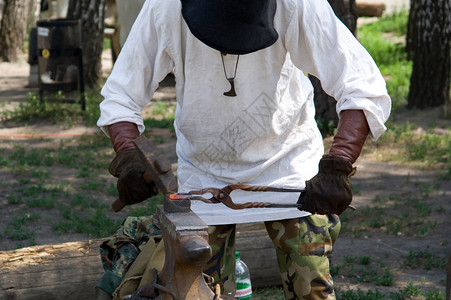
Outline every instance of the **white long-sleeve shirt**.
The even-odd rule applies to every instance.
[[[177,101],[174,126],[177,136],[177,144],[179,193],[209,187],[222,187],[230,183],[239,183],[301,189],[305,187],[305,181],[317,174],[319,161],[323,153],[323,142],[314,118],[313,87],[304,72],[320,78],[324,90],[337,100],[337,113],[350,109],[364,110],[373,139],[377,139],[386,129],[384,125],[390,113],[391,101],[386,90],[385,82],[373,60],[345,26],[338,20],[326,0],[278,0],[274,24],[280,38],[271,46],[253,53],[240,56],[235,78],[236,98],[222,95],[231,88],[225,76],[220,52],[205,45],[191,34],[181,14],[180,0],[147,0],[134,24],[127,40],[102,91],[104,99],[100,106],[101,114],[98,124],[106,134],[105,126],[122,121],[137,123],[140,132],[145,131],[141,111],[151,99],[160,82],[173,69],[175,74]],[[210,204],[194,201],[191,209],[209,225],[218,224],[241,223],[292,218],[308,215],[296,209],[275,209],[263,208],[232,210],[221,204]],[[299,193],[243,192],[232,192],[233,202],[262,201],[282,203],[296,203]],[[227,76],[234,76],[236,55],[225,55],[224,60]]]

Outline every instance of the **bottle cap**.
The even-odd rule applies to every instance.
[[[236,259],[240,259],[240,252],[238,251],[236,251],[235,254]]]

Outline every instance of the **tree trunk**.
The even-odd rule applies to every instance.
[[[408,24],[406,37],[406,41],[405,50],[407,54],[407,58],[411,60],[413,59],[414,47],[413,45],[417,43],[416,42],[415,40],[417,36],[417,27],[415,23],[416,17],[416,13],[418,10],[418,5],[420,1],[421,0],[410,0],[410,6],[408,20]]]
[[[37,1],[29,0],[28,11],[27,23],[26,34],[29,34],[30,30],[34,27],[36,26],[36,22],[38,18],[38,13],[39,13]]]
[[[70,0],[67,17],[70,19],[81,19],[82,25],[82,37],[83,59],[83,64],[85,83],[89,86],[95,86],[101,78],[101,55],[103,50],[104,28],[104,24],[106,0]]]
[[[35,0],[5,0],[3,6],[3,11],[0,32],[0,60],[8,62],[13,62],[18,60],[19,54],[23,53],[24,49],[24,43],[28,28],[28,21],[34,12],[36,5]]]
[[[316,115],[315,117],[322,134],[325,135],[332,134],[334,129],[338,123],[338,117],[336,111],[336,100],[323,91],[320,80],[309,74],[309,78],[314,88],[314,99],[316,111]],[[348,28],[355,36],[357,22],[356,4],[355,0],[328,0],[336,15]]]
[[[421,109],[431,107],[441,106],[449,102],[450,74],[451,13],[451,5],[449,0],[417,0],[413,14],[411,34],[415,34],[411,37],[413,56],[413,64],[408,101],[408,107]]]
[[[357,26],[357,17],[356,0],[327,0],[333,9],[338,18],[346,25],[351,32],[355,35]]]

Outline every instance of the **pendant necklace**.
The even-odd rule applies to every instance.
[[[239,55],[237,55],[234,73],[233,77],[228,77],[227,74],[224,62],[224,56],[228,54],[221,52],[221,56],[224,72],[226,78],[229,82],[231,86],[229,91],[224,92],[223,95],[231,97],[233,97],[237,96],[235,89],[234,82],[234,80],[236,76],[237,68],[239,59]]]

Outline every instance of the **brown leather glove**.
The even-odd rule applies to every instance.
[[[117,187],[120,201],[124,204],[129,205],[141,202],[157,194],[158,190],[153,182],[147,184],[143,178],[146,169],[138,151],[132,141],[139,136],[139,132],[135,124],[128,122],[120,122],[108,126],[108,131],[114,148],[116,152],[116,156],[109,165],[109,173],[118,178]]]
[[[352,165],[359,156],[364,143],[369,133],[369,127],[365,116],[362,110],[347,110],[342,111],[336,134],[333,141],[329,154],[323,156],[319,164],[319,172],[310,180],[306,181],[306,187],[305,192],[301,193],[298,203],[303,205],[302,210],[320,214],[335,214],[339,215],[349,206],[352,201],[352,187],[350,177],[354,175],[356,170]]]
[[[114,148],[116,154],[124,150],[131,149],[135,149],[135,145],[133,144],[133,140],[139,136],[139,132],[136,124],[128,122],[119,122],[108,126],[108,132]]]

